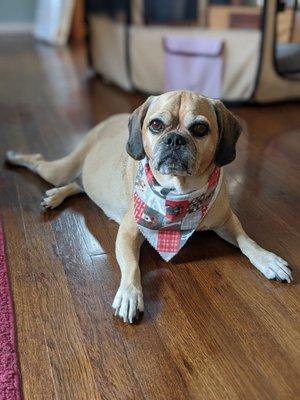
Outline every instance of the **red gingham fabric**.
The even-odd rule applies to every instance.
[[[146,206],[146,205],[140,198],[137,194],[138,193],[134,193],[134,216],[137,223],[143,214],[144,210]]]
[[[181,236],[179,231],[165,230],[159,230],[158,235],[157,250],[163,252],[178,252],[180,248],[180,236]]]
[[[145,167],[145,171],[148,182],[151,183],[153,182],[154,178],[153,174],[149,165],[150,164],[146,164]]]
[[[203,205],[201,208],[202,214],[203,216],[207,213],[208,209],[208,205]]]
[[[216,186],[219,179],[220,172],[220,168],[218,168],[216,167],[211,174],[208,181],[208,188],[215,186]]]

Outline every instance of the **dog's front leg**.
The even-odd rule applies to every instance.
[[[140,249],[143,239],[141,234],[134,220],[133,211],[130,209],[123,219],[120,225],[116,242],[116,257],[120,267],[121,273],[121,280],[120,285],[115,297],[112,305],[115,310],[115,314],[122,318],[124,322],[128,322],[132,323],[134,319],[138,316],[138,313],[144,311],[143,296],[141,282],[141,276],[138,261],[139,263],[139,257]]]
[[[239,246],[243,254],[247,256],[253,265],[265,276],[269,279],[275,279],[279,281],[286,281],[290,283],[293,279],[292,274],[287,262],[277,255],[262,248],[247,235],[243,229],[240,222],[235,214],[232,211],[229,217],[222,227],[214,230],[222,238],[231,243]]]

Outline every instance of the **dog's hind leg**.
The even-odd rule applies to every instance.
[[[51,189],[46,191],[45,194],[46,195],[42,201],[41,204],[45,209],[52,209],[56,207],[62,203],[66,198],[76,194],[84,192],[83,188],[77,183],[73,182],[71,183],[61,187]]]
[[[31,170],[56,187],[63,186],[74,181],[80,174],[84,160],[89,150],[94,143],[97,132],[95,131],[91,131],[75,151],[64,157],[53,161],[46,161],[41,154],[24,154],[13,151],[6,151],[6,161],[11,164],[25,167]]]
[[[24,154],[12,151],[8,151],[6,154],[6,161],[11,164],[25,167],[37,174],[45,180],[55,186],[61,186],[66,184],[75,180],[81,171],[82,161],[78,156],[77,152],[72,153],[69,155],[60,159],[52,161],[46,161],[41,154]]]
[[[34,172],[36,172],[36,168],[39,162],[44,161],[44,159],[42,155],[38,153],[39,154],[25,154],[19,153],[11,150],[6,152],[6,161],[11,164],[25,167],[33,171]]]

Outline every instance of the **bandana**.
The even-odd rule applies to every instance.
[[[222,179],[220,179],[222,172],[219,167],[215,167],[208,180],[207,184],[200,189],[191,192],[187,194],[176,194],[173,190],[162,187],[155,179],[149,165],[148,159],[146,158],[139,162],[136,176],[133,195],[134,199],[134,216],[139,229],[152,246],[157,250],[164,260],[168,261],[178,253],[196,229],[212,205],[219,191]]]

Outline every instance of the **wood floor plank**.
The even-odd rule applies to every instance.
[[[73,299],[78,320],[84,336],[83,341],[91,361],[91,366],[98,389],[105,399],[114,398],[120,400],[125,392],[128,399],[136,399],[143,398],[142,392],[131,368],[122,368],[127,361],[122,338],[117,334],[111,336],[111,305],[104,300],[101,293],[103,289],[103,269],[111,269],[106,256],[101,257],[100,266],[95,266],[89,253],[90,246],[86,242],[78,233],[77,224],[72,217],[72,213],[64,212],[63,215],[52,221],[53,228],[58,246],[57,255],[63,264],[69,289]],[[66,224],[69,228],[67,233],[64,228]]]
[[[56,399],[56,393],[42,318],[40,313],[38,293],[35,289],[35,278],[31,266],[29,250],[26,241],[26,227],[21,216],[21,207],[17,190],[18,180],[24,178],[17,173],[12,176],[10,167],[5,166],[0,172],[0,212],[3,222],[6,240],[6,247],[14,305],[16,310],[17,338],[21,374],[24,397],[34,400],[44,399],[49,400]],[[21,121],[14,104],[7,104],[1,116],[1,143],[10,143],[11,147],[19,145],[24,151],[27,147],[22,134]],[[3,161],[3,153],[0,157]]]
[[[36,285],[36,289],[39,294],[38,298],[41,316],[43,321],[45,338],[50,359],[52,372],[57,393],[61,393],[58,398],[75,398],[81,392],[81,399],[102,399],[96,387],[89,359],[83,341],[83,336],[77,319],[73,301],[69,291],[64,271],[60,260],[55,252],[56,242],[51,226],[47,221],[47,217],[40,217],[40,221],[36,218],[35,205],[32,199],[34,192],[29,195],[24,184],[17,187],[19,198],[22,198],[21,215],[25,227],[26,243],[29,250],[29,258]],[[48,240],[39,240],[46,237]],[[73,378],[79,375],[80,379]]]
[[[270,385],[259,379],[254,363],[247,355],[242,345],[238,339],[238,333],[232,329],[223,313],[219,313],[213,302],[215,286],[208,297],[201,286],[206,284],[205,280],[198,282],[192,275],[189,263],[184,263],[177,272],[178,265],[170,266],[171,271],[165,275],[158,297],[168,298],[164,303],[156,320],[159,325],[160,332],[168,346],[172,346],[170,352],[178,355],[177,364],[187,376],[192,375],[190,386],[190,396],[197,398],[218,398],[218,393],[223,393],[224,398],[246,398],[271,399],[274,394]],[[202,266],[199,278],[202,278],[202,269],[208,270],[211,278],[212,266]],[[158,267],[162,264],[158,259]],[[178,295],[181,299],[178,305]],[[167,325],[163,324],[167,318]]]
[[[17,195],[14,186],[14,180],[11,181],[5,180],[5,185],[1,186],[1,190],[0,207],[5,229],[7,257],[9,262],[10,276],[13,292],[13,297],[16,310],[17,339],[24,396],[35,400],[43,399],[48,400],[57,399],[56,395],[44,329],[39,307],[39,300],[38,295],[35,289],[35,280],[31,266],[28,247],[25,238],[25,230],[17,202]],[[10,205],[4,205],[3,199],[7,198],[11,201]]]

